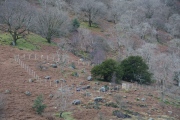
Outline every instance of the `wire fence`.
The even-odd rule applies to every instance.
[[[58,87],[58,83],[56,83],[51,80],[45,80],[45,78],[41,78],[34,70],[29,67],[31,66],[29,66],[22,61],[23,60],[44,60],[50,62],[59,62],[59,57],[58,59],[57,55],[46,55],[30,54],[22,54],[24,55],[20,54],[22,55],[14,55],[14,59],[26,72],[40,83],[44,83],[45,86],[50,85],[50,86],[54,86]],[[147,90],[160,91],[161,89],[158,85],[154,86],[143,85],[137,84],[126,83],[122,83],[122,85],[118,87],[121,89],[128,90],[142,90],[140,91]],[[90,62],[88,61],[84,61],[81,59],[77,60],[73,60],[67,59],[67,63],[74,63],[78,65],[90,66]],[[102,94],[98,92],[97,94],[101,95],[99,94]],[[74,87],[76,88],[79,86]],[[99,89],[96,90],[99,91]],[[111,92],[110,89],[109,92]],[[111,86],[110,84],[109,86]],[[76,92],[76,89],[75,90]]]
[[[16,55],[15,56],[15,57],[23,60],[42,60],[50,62],[59,62],[61,58],[56,54],[49,55],[45,55],[33,54],[23,54],[19,55],[20,54]],[[69,64],[70,63],[74,63],[78,65],[89,66],[91,65],[91,62],[90,61],[86,61],[82,59],[74,60],[67,58],[66,59],[67,63]],[[65,55],[64,56],[65,58]]]

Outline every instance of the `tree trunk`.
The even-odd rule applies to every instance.
[[[89,24],[89,27],[93,26],[92,25],[91,14],[90,12],[89,15],[89,22],[88,20]]]
[[[48,43],[51,43],[51,38],[46,38]]]
[[[59,117],[62,118],[63,111],[60,111]]]
[[[18,33],[14,32],[13,37],[13,41],[12,45],[15,46],[16,46],[17,42],[17,34]]]

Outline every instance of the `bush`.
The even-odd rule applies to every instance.
[[[80,24],[78,20],[76,19],[75,18],[72,22],[73,30],[77,30],[80,26]]]
[[[36,111],[37,113],[41,115],[43,111],[44,113],[44,109],[47,107],[45,106],[47,105],[43,104],[43,98],[41,94],[40,96],[39,96],[35,99],[33,107]]]
[[[114,72],[115,74],[116,72],[116,80],[114,81],[118,82],[119,82],[119,81],[122,77],[123,73],[121,68],[117,63],[115,60],[109,59],[105,61],[102,63],[102,64],[94,66],[91,71],[92,76],[95,78],[99,78],[104,80],[105,81],[110,82]]]
[[[109,107],[118,108],[118,105],[116,103],[112,102],[108,103],[106,103],[105,106]]]
[[[148,69],[149,69],[147,64],[143,61],[142,57],[138,56],[131,56],[121,62],[121,65],[120,65],[123,70],[124,74],[123,76],[123,80],[130,81],[137,81],[139,83],[147,84],[151,82],[151,79],[152,75],[153,74],[149,73]]]

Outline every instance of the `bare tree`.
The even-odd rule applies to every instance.
[[[62,117],[63,112],[64,112],[70,109],[71,103],[72,102],[71,99],[71,95],[72,95],[69,87],[62,84],[61,83],[61,87],[57,93],[55,95],[55,103],[57,107],[57,108],[60,112],[60,117]]]
[[[19,39],[25,36],[26,35],[26,31],[29,30],[32,24],[33,13],[32,9],[33,7],[27,2],[23,0],[6,0],[5,3],[4,1],[0,7],[0,24],[0,29],[2,29],[4,31],[9,32],[13,39],[13,45],[16,45],[18,39]]]
[[[86,13],[85,14],[85,17],[89,18],[88,19],[89,26],[91,27],[93,22],[95,22],[93,21],[99,17],[102,17],[104,12],[106,11],[106,6],[101,2],[99,2],[95,0],[83,0],[83,1],[80,7],[82,12]]]
[[[60,37],[58,36],[65,34],[68,30],[68,15],[64,12],[53,8],[45,9],[47,8],[40,10],[39,11],[37,15],[36,22],[35,20],[36,24],[36,29],[35,31],[47,40],[48,43],[51,43],[52,38],[56,37]]]
[[[117,23],[115,22],[119,21],[120,17],[125,11],[128,6],[127,4],[125,5],[126,2],[117,0],[113,0],[110,5],[109,11],[110,10],[111,17],[114,23]]]

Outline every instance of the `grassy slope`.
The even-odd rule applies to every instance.
[[[101,29],[97,26],[99,25],[93,24],[92,23],[92,27],[89,27],[89,26],[88,22],[81,22],[80,25],[81,28],[85,28],[91,30],[95,32],[101,32]]]
[[[17,40],[17,45],[16,47],[20,49],[29,50],[36,50],[41,48],[40,45],[49,45],[49,43],[47,43],[46,39],[45,39],[40,36],[36,34],[30,33],[32,34],[27,35],[25,39],[24,38]],[[10,34],[8,33],[4,33],[0,31],[0,45],[10,45],[11,41],[12,43],[12,38]],[[55,45],[53,42],[51,45]]]

